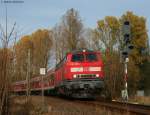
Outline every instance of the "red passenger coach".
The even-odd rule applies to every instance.
[[[55,73],[55,88],[56,88],[58,93],[74,97],[79,98],[87,98],[95,96],[95,95],[100,93],[100,92],[104,87],[104,81],[103,63],[102,61],[100,52],[98,52],[87,50],[77,50],[79,51],[74,51],[67,54],[65,58],[56,66]]]
[[[24,80],[22,81],[20,81],[13,83],[11,89],[12,87],[13,92],[20,94],[24,94],[24,93],[26,90],[26,81]]]

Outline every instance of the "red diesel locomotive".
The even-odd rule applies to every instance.
[[[44,81],[42,84],[41,80],[41,76],[36,77],[31,79],[31,83],[30,84],[32,93],[33,92],[40,92],[42,88],[43,87],[46,94],[54,93],[54,92],[58,94],[56,95],[63,95],[72,97],[77,98],[92,98],[96,96],[94,95],[100,94],[104,87],[104,80],[103,63],[100,52],[87,50],[76,50],[78,51],[74,51],[67,54],[61,62],[56,65],[55,69],[53,69],[47,72],[46,76],[44,77]],[[22,81],[20,82],[16,82],[13,86],[13,90],[16,92],[24,92],[26,89],[26,81]]]

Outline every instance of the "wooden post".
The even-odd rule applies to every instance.
[[[28,56],[27,63],[28,61],[27,66],[27,75],[26,80],[27,84],[26,82],[27,86],[25,87],[27,87],[26,92],[27,96],[27,100],[26,101],[28,102],[30,98],[30,64],[31,66],[30,61],[30,48],[28,51]]]

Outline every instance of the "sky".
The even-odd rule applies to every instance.
[[[125,13],[127,11],[131,11],[135,14],[139,16],[144,16],[147,20],[147,25],[148,33],[150,36],[150,31],[149,33],[150,27],[150,0],[14,0],[17,1],[24,1],[21,3],[7,3],[8,21],[8,25],[9,31],[15,21],[17,25],[16,30],[21,36],[23,35],[30,34],[40,28],[46,28],[50,29],[54,27],[56,24],[60,22],[61,18],[66,12],[68,9],[73,8],[78,11],[83,23],[85,27],[94,28],[95,28],[98,20],[104,19],[105,16],[114,16],[119,17]],[[3,27],[4,29],[5,25],[6,5],[1,0],[0,5],[0,23]],[[9,1],[14,1],[12,0],[6,0]]]

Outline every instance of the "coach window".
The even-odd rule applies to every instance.
[[[50,77],[51,82],[53,82],[55,78],[54,74],[53,73]]]

